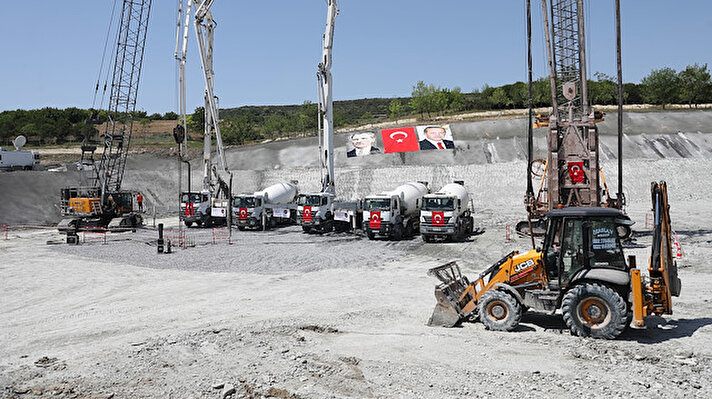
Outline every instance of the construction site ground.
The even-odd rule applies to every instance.
[[[14,172],[0,175],[0,223],[10,224],[7,238],[0,232],[0,398],[209,398],[238,397],[314,398],[607,397],[712,397],[712,200],[710,135],[697,129],[632,135],[626,142],[632,157],[623,164],[629,216],[635,221],[633,241],[626,244],[627,254],[636,254],[639,268],[645,269],[649,253],[649,182],[662,179],[668,182],[672,223],[680,242],[682,258],[677,259],[682,286],[682,296],[673,299],[674,315],[647,317],[647,330],[628,330],[615,341],[571,337],[560,315],[527,312],[515,332],[491,332],[477,322],[450,329],[425,326],[435,304],[433,293],[437,280],[426,275],[428,269],[456,259],[465,274],[472,277],[511,251],[531,249],[530,239],[513,234],[513,224],[525,217],[522,201],[526,167],[516,140],[496,133],[454,129],[463,142],[447,161],[424,153],[419,158],[375,157],[372,166],[339,160],[336,188],[348,198],[382,190],[400,181],[425,180],[438,187],[457,178],[465,179],[475,207],[475,223],[481,232],[460,243],[425,243],[418,237],[398,242],[383,239],[371,241],[361,234],[341,233],[310,235],[293,226],[264,231],[233,231],[232,244],[210,229],[187,229],[185,250],[173,239],[173,254],[157,254],[157,233],[150,214],[146,228],[124,233],[94,234],[79,237],[82,244],[69,246],[54,228],[26,226],[51,223],[59,184],[76,179],[76,173]],[[296,167],[296,157],[306,158],[308,144],[299,141],[250,149],[254,163],[278,154],[279,163],[256,170],[235,166],[235,185],[247,192],[282,178],[299,178],[302,192],[318,188],[319,172],[315,166]],[[177,195],[173,160],[145,157],[133,159],[125,182],[145,192],[149,206],[169,204]],[[602,163],[611,187],[616,187],[615,161],[607,158]],[[157,217],[175,238],[178,216]],[[227,154],[232,165],[242,165],[241,149]],[[34,200],[48,204],[23,219],[22,213],[35,208]],[[709,113],[699,122],[709,127]]]

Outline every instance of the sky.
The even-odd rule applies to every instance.
[[[526,25],[524,0],[340,0],[335,30],[333,56],[334,100],[380,97],[408,97],[417,81],[445,88],[461,88],[463,92],[526,80]],[[260,1],[215,0],[212,11],[217,24],[214,47],[215,92],[223,109],[248,105],[283,105],[317,101],[316,68],[321,56],[321,39],[326,24],[326,0],[282,0]],[[4,2],[0,38],[0,111],[49,107],[91,107],[114,0],[26,0]],[[668,66],[678,71],[693,63],[712,65],[712,0],[621,0],[622,28],[622,58],[624,82],[638,82],[652,70]],[[178,110],[177,64],[174,58],[178,0],[153,0],[137,108],[152,114]],[[589,76],[599,71],[615,77],[615,0],[586,0],[586,26]],[[191,28],[188,50],[187,79],[187,107],[190,112],[203,104],[204,84],[194,32]],[[534,78],[547,76],[540,0],[532,0]]]

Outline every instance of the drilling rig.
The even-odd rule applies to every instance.
[[[117,43],[112,59],[113,75],[110,87],[110,95],[106,114],[107,120],[101,138],[103,142],[103,151],[99,159],[94,159],[94,152],[98,148],[86,139],[81,146],[82,153],[80,161],[82,180],[80,186],[63,188],[61,192],[60,209],[63,219],[58,226],[58,231],[67,233],[67,241],[76,242],[76,232],[88,228],[108,228],[114,231],[134,229],[143,224],[142,216],[133,210],[133,192],[121,190],[133,126],[133,117],[135,110],[151,4],[151,0],[124,0],[118,19]]]
[[[331,73],[334,27],[335,20],[339,12],[336,0],[328,0],[326,29],[322,39],[322,58],[318,66],[317,76],[318,90],[318,109],[319,153],[322,176],[322,187],[320,192],[300,194],[297,200],[297,218],[304,232],[331,232],[334,228],[345,229],[354,228],[360,225],[359,218],[360,214],[358,202],[337,201],[334,180],[334,162],[333,158],[334,146],[333,99],[332,74]]]
[[[189,228],[193,225],[209,227],[216,225],[225,225],[229,216],[230,197],[232,176],[227,167],[219,124],[218,105],[218,98],[214,93],[213,46],[214,31],[217,25],[210,10],[214,0],[206,0],[199,2],[190,0],[184,5],[183,0],[179,0],[179,10],[175,57],[179,64],[180,122],[174,131],[175,140],[181,144],[186,138],[186,122],[185,69],[189,24],[191,8],[195,5],[194,26],[205,84],[204,129],[203,139],[202,190],[198,192],[192,192],[190,186],[190,166],[188,170],[188,191],[180,192],[180,218]],[[212,163],[212,139],[215,135],[217,153],[222,172]],[[221,173],[230,174],[229,185],[223,178]],[[189,163],[183,159],[181,152],[181,162]]]
[[[536,126],[548,126],[547,139],[548,155],[544,162],[536,162],[533,158],[532,144],[531,95],[530,91],[530,117],[528,137],[529,146],[527,180],[525,203],[530,220],[518,223],[517,230],[523,232],[541,233],[541,218],[552,209],[570,207],[610,207],[622,209],[625,203],[621,182],[622,177],[619,172],[619,191],[616,197],[611,197],[601,171],[599,163],[599,138],[596,122],[602,120],[601,114],[594,111],[588,101],[583,0],[541,0],[542,8],[552,102],[552,110],[548,118],[538,118]],[[529,80],[531,89],[531,30],[529,22]],[[538,193],[534,193],[532,180],[534,174],[541,178]],[[622,224],[619,229],[626,235],[630,234],[630,228]],[[622,152],[619,144],[618,163],[622,163]],[[537,163],[540,167],[537,174]]]

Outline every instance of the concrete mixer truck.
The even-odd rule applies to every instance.
[[[420,213],[420,232],[424,242],[431,242],[439,238],[450,240],[459,240],[467,238],[473,231],[474,219],[472,215],[472,207],[463,181],[457,181],[446,185],[436,192],[423,197]]]
[[[420,209],[423,197],[430,192],[425,182],[409,182],[398,187],[394,190],[366,197],[363,202],[363,228],[369,239],[374,239],[377,234],[387,236],[395,240],[399,240],[406,236],[415,235],[419,230]]]
[[[272,185],[261,191],[258,191],[252,194],[243,194],[233,197],[233,224],[236,224],[239,230],[252,229],[267,229],[276,225],[289,224],[296,221],[296,200],[298,193],[297,181],[283,182]]]

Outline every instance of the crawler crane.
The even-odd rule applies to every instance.
[[[94,227],[107,228],[115,231],[133,229],[143,224],[142,215],[133,211],[133,201],[134,193],[121,189],[133,126],[133,117],[135,110],[151,4],[151,0],[124,0],[118,19],[118,33],[116,39],[117,44],[112,59],[113,70],[105,129],[101,136],[103,143],[103,151],[100,159],[94,160],[94,152],[97,147],[84,140],[80,162],[82,175],[82,185],[61,189],[60,209],[63,218],[58,226],[58,230],[66,233],[68,242],[76,242],[76,231]]]

